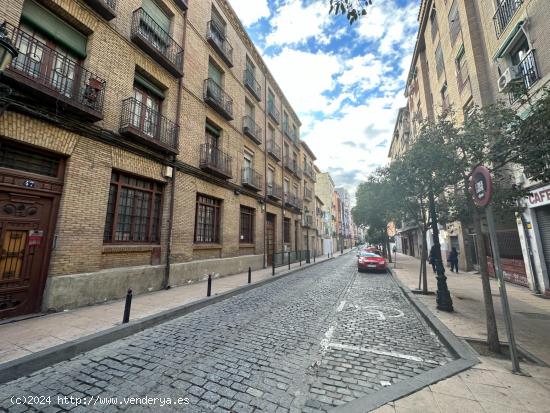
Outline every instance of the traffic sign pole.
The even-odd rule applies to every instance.
[[[496,276],[500,292],[502,306],[508,341],[513,373],[521,373],[520,368],[511,315],[501,263],[495,221],[492,207],[490,204],[493,190],[492,183],[492,179],[489,170],[483,166],[479,166],[472,171],[471,188],[471,192],[474,203],[479,207],[485,207],[486,216],[487,220],[490,240],[492,249],[493,263]]]

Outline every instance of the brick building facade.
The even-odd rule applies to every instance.
[[[13,0],[1,2],[0,19],[6,20],[6,33],[20,53],[0,79],[6,92],[0,98],[0,181],[2,242],[9,255],[0,260],[0,317],[76,307],[122,297],[130,287],[136,294],[199,279],[210,273],[228,274],[268,266],[272,251],[305,249],[303,207],[305,188],[312,201],[315,197],[314,179],[302,170],[312,167],[315,156],[299,142],[300,122],[230,6],[225,0],[193,2],[188,8],[186,0]]]

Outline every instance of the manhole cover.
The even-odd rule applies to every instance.
[[[520,314],[530,319],[545,320],[550,320],[550,315],[548,314],[535,313],[523,312],[518,312],[518,314]]]

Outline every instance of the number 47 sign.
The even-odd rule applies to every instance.
[[[42,242],[44,235],[44,231],[40,230],[30,230],[29,233],[29,240],[28,245],[31,246],[40,246]]]

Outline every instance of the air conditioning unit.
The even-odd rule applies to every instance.
[[[504,92],[508,91],[513,83],[516,82],[521,81],[522,77],[521,67],[517,66],[512,66],[507,69],[498,80],[498,84],[499,92]]]

